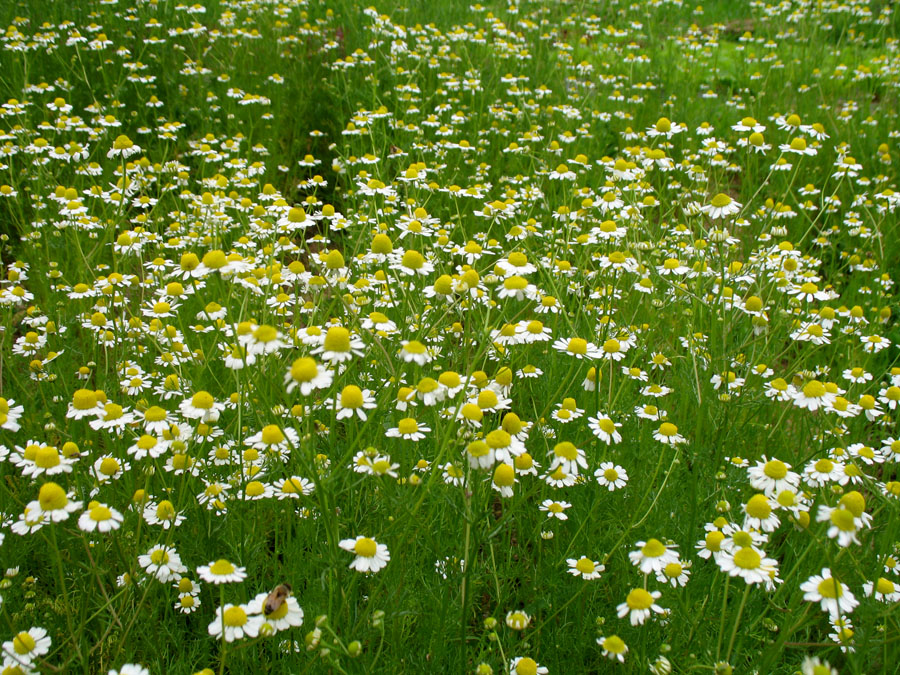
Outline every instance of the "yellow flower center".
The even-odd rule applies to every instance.
[[[161,520],[170,520],[174,519],[176,512],[174,506],[171,501],[163,500],[159,504],[156,510],[156,516]]]
[[[578,456],[578,452],[576,446],[570,442],[566,441],[557,444],[554,448],[554,455],[570,461],[576,460]]]
[[[77,410],[88,410],[97,406],[97,398],[95,392],[85,389],[78,389],[73,396],[73,407]]]
[[[577,561],[575,567],[580,573],[585,574],[593,574],[596,568],[594,561],[586,557],[583,557]]]
[[[377,544],[372,538],[361,538],[354,544],[354,552],[359,556],[369,558],[374,557],[377,551]]]
[[[231,627],[238,627],[247,624],[248,618],[246,612],[241,607],[233,606],[224,611],[223,616],[224,625]]]
[[[626,603],[631,610],[645,610],[650,608],[653,603],[653,598],[651,594],[643,589],[640,588],[631,590],[626,599]]]
[[[156,565],[163,565],[169,563],[169,556],[167,552],[163,550],[156,550],[151,553],[151,562]]]
[[[13,640],[13,647],[15,652],[20,655],[24,655],[33,651],[36,647],[36,643],[32,636],[27,632],[22,631]]]
[[[831,512],[830,519],[831,523],[837,527],[842,531],[847,532],[854,532],[856,528],[853,514],[848,510],[840,508],[836,508]]]
[[[257,342],[266,343],[274,341],[278,336],[277,330],[272,326],[263,324],[254,330],[253,337]]]
[[[360,388],[354,385],[348,385],[341,391],[340,398],[341,407],[351,409],[359,408],[363,405],[364,401],[362,392]]]
[[[417,270],[423,267],[425,260],[422,254],[415,250],[410,249],[405,252],[401,260],[401,266],[410,269]]]
[[[834,599],[842,597],[843,591],[841,584],[833,578],[828,578],[822,580],[817,587],[818,592],[822,597]]]
[[[515,472],[512,466],[505,463],[501,463],[495,468],[493,479],[494,484],[500,487],[509,487],[514,484]]]
[[[676,425],[666,422],[665,422],[660,425],[659,432],[661,436],[670,437],[675,435],[678,433],[678,429]]]
[[[642,553],[645,557],[652,558],[656,558],[662,556],[667,550],[665,545],[657,539],[653,538],[648,540],[642,548]]]
[[[485,441],[490,448],[499,449],[508,447],[511,442],[511,436],[505,431],[501,429],[496,429],[487,434]]]
[[[787,474],[787,466],[779,460],[774,459],[767,462],[764,466],[763,473],[768,477],[776,480],[780,480],[785,478]]]
[[[420,342],[416,340],[411,340],[403,347],[404,351],[410,354],[420,355],[426,353],[426,349],[425,345]]]
[[[894,593],[896,589],[896,585],[891,581],[880,576],[875,585],[876,592],[883,594],[889,594]]]
[[[60,465],[60,459],[58,449],[52,446],[45,446],[38,449],[35,456],[35,465],[41,468],[48,469]]]
[[[664,569],[665,575],[670,578],[676,578],[680,576],[683,571],[683,566],[677,562],[673,562],[666,565]]]
[[[753,518],[764,520],[768,518],[771,514],[771,507],[768,500],[764,495],[759,494],[754,496],[747,502],[746,509],[747,514]]]
[[[418,431],[418,425],[415,419],[409,418],[404,418],[399,421],[398,426],[398,430],[402,435],[413,434]]]
[[[109,520],[112,518],[112,512],[108,507],[101,505],[93,507],[90,511],[90,517],[93,521],[98,522]]]
[[[281,429],[276,425],[268,425],[262,429],[261,435],[262,441],[267,445],[276,445],[285,441],[285,436]]]
[[[615,635],[604,638],[602,647],[607,651],[613,654],[623,654],[626,650],[626,646],[623,640]]]
[[[815,462],[814,467],[817,472],[827,474],[833,470],[834,466],[833,462],[827,458],[823,458]]]
[[[59,485],[53,482],[47,482],[40,488],[38,500],[40,506],[43,511],[54,511],[65,508],[68,503],[68,499],[65,490]]]
[[[761,557],[756,551],[749,547],[744,547],[735,553],[734,557],[734,561],[737,566],[743,569],[756,569],[760,567],[761,561]]]
[[[866,504],[865,499],[859,492],[854,490],[844,495],[840,500],[840,505],[851,512],[855,517],[859,517],[864,513]]]
[[[294,361],[291,367],[291,376],[294,381],[299,382],[308,382],[313,380],[318,374],[318,367],[316,362],[313,358],[307,357],[303,357]]]
[[[351,347],[350,340],[350,332],[345,328],[337,326],[329,328],[324,341],[324,347],[325,351],[336,352],[349,352]]]
[[[219,559],[210,566],[210,572],[215,575],[220,576],[225,576],[234,573],[235,569],[234,565],[224,559]]]
[[[538,666],[537,662],[529,657],[524,657],[516,664],[515,675],[536,675]]]
[[[245,488],[245,492],[248,496],[253,497],[257,497],[263,495],[265,491],[265,486],[259,481],[251,481],[247,483]]]
[[[199,409],[208,410],[212,408],[214,403],[214,399],[210,393],[205,391],[200,391],[193,396],[191,402],[192,406]]]

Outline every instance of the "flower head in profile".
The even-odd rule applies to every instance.
[[[719,193],[713,197],[710,203],[702,207],[701,211],[707,214],[710,219],[721,219],[738,213],[741,209],[742,205],[724,193]]]
[[[81,509],[82,502],[73,500],[74,493],[67,493],[61,486],[54,482],[47,482],[41,486],[37,501],[43,514],[53,522],[60,522],[67,519],[70,514]]]
[[[218,421],[220,413],[225,409],[225,403],[221,402],[216,402],[212,395],[206,391],[199,391],[190,398],[182,401],[179,408],[183,416],[188,419],[197,419],[204,423],[209,423]]]
[[[238,583],[246,579],[247,574],[245,568],[236,566],[227,560],[220,559],[207,565],[201,566],[197,569],[197,573],[202,579],[208,583],[215,584]]]
[[[637,588],[630,591],[626,599],[626,601],[617,606],[617,614],[619,618],[623,618],[628,615],[632,626],[641,625],[650,617],[653,612],[662,614],[665,610],[654,602],[662,596],[660,591],[649,592],[641,588]]]
[[[617,660],[621,663],[624,663],[626,655],[629,649],[623,640],[618,635],[612,635],[608,636],[602,636],[596,639],[597,644],[601,646],[604,656],[612,660]]]
[[[95,532],[106,533],[118,529],[121,525],[124,519],[123,515],[115,509],[105,504],[95,501],[88,503],[88,509],[79,517],[78,526],[82,531],[90,533]]]
[[[653,438],[662,443],[669,445],[678,445],[686,442],[685,437],[680,434],[677,426],[669,422],[663,422],[658,429],[658,430],[653,433]]]
[[[364,343],[358,336],[341,326],[332,326],[328,330],[321,344],[313,349],[311,353],[315,355],[320,355],[323,360],[333,363],[343,363],[363,355],[365,347]]]
[[[302,357],[295,360],[286,373],[284,379],[287,393],[291,393],[299,387],[301,395],[308,396],[315,390],[326,389],[331,386],[333,379],[333,372],[321,366],[312,357]]]
[[[366,411],[376,407],[375,397],[369,389],[361,389],[355,385],[347,385],[337,394],[334,400],[334,406],[337,411],[336,418],[339,420],[353,417],[355,414],[360,420],[365,421],[367,417]]]

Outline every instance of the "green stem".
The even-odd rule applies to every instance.
[[[727,604],[728,592],[730,584],[730,576],[728,576],[724,587],[722,608],[720,616],[720,627],[717,639],[715,660],[718,662],[720,657],[722,639],[724,632],[724,628]]]
[[[738,629],[742,615],[751,587],[749,583],[746,585],[732,631],[726,653],[726,661],[729,661],[731,656]]]

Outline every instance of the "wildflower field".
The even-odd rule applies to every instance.
[[[458,2],[235,0],[190,4],[173,0],[0,1],[0,571],[0,674],[455,673],[530,675],[549,673],[894,673],[900,654],[900,335],[895,277],[900,273],[900,122],[900,19],[886,0],[566,2]]]

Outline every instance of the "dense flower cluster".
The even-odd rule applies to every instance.
[[[2,647],[3,673],[151,658],[147,637],[134,638],[132,615],[149,611],[173,633],[204,636],[201,659],[244,659],[229,643],[287,635],[304,624],[304,606],[323,612],[304,639],[275,637],[287,671],[306,658],[411,658],[392,638],[424,644],[417,671],[438,654],[448,668],[531,675],[574,663],[639,660],[654,673],[746,664],[765,648],[764,672],[794,658],[779,651],[795,630],[835,646],[803,660],[803,672],[834,672],[824,656],[871,665],[883,652],[889,606],[900,601],[896,535],[900,514],[900,373],[894,280],[898,262],[897,59],[896,20],[889,2],[751,3],[747,29],[705,21],[702,8],[666,0],[584,14],[563,2],[459,6],[461,21],[443,25],[351,5],[335,10],[317,2],[175,4],[100,2],[89,24],[16,16],[0,41],[14,87],[0,109],[0,214],[19,242],[4,235],[0,353],[0,550],[10,568],[0,594],[14,621],[58,621],[59,631],[24,625]],[[855,46],[819,63],[792,56],[825,35]],[[734,644],[742,624],[780,629],[775,650],[751,630]],[[687,21],[665,38],[648,29],[670,13]],[[96,618],[109,616],[93,650],[82,653]],[[435,645],[437,624],[463,643]],[[486,639],[474,647],[475,621],[484,620]],[[103,599],[78,610],[72,603],[89,594]],[[598,632],[582,627],[586,602]],[[579,657],[553,652],[564,641]],[[113,672],[148,672],[130,663]]]

